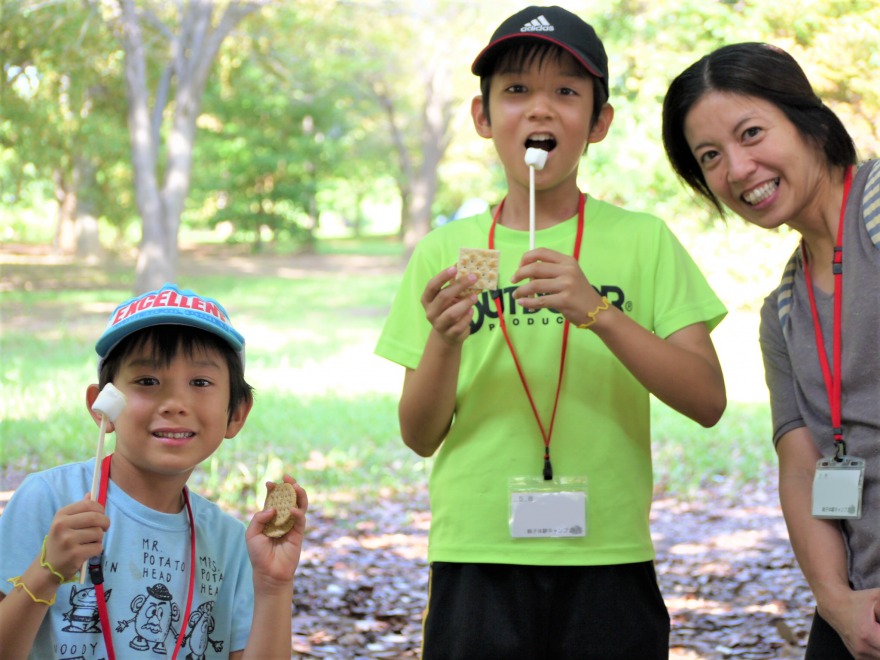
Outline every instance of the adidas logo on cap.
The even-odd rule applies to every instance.
[[[553,25],[549,23],[545,17],[542,15],[525,24],[520,30],[520,32],[552,31],[554,31]]]

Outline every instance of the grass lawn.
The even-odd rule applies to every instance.
[[[232,505],[256,506],[261,482],[286,470],[296,475],[325,500],[410,489],[425,482],[431,465],[405,448],[399,438],[396,410],[403,370],[371,354],[401,275],[398,267],[380,271],[288,276],[268,275],[264,258],[260,268],[247,272],[209,273],[195,264],[182,273],[179,284],[220,300],[232,315],[232,320],[248,339],[247,378],[257,389],[257,402],[244,430],[196,473],[194,486],[201,492]],[[98,432],[84,409],[84,386],[96,381],[93,345],[115,305],[130,294],[131,268],[41,265],[15,275],[22,281],[32,281],[31,291],[19,286],[1,293],[2,331],[0,338],[0,469],[27,472],[91,456]],[[719,425],[707,431],[655,401],[652,417],[657,488],[684,496],[705,482],[732,479],[734,484],[756,479],[775,461],[769,438],[768,404],[759,401],[732,402]]]

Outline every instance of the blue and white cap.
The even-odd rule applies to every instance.
[[[119,305],[111,316],[108,325],[94,348],[99,355],[98,366],[99,375],[103,363],[112,350],[122,339],[136,331],[153,325],[187,325],[205,330],[221,337],[236,351],[244,369],[245,357],[245,339],[232,325],[228,315],[222,305],[214,299],[198,295],[187,289],[180,290],[176,285],[166,283],[162,288],[131,299]]]

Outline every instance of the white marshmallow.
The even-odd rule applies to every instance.
[[[537,170],[542,170],[546,163],[549,152],[538,148],[527,148],[525,155],[525,163],[530,166],[532,166]]]
[[[106,416],[111,422],[115,422],[127,404],[127,400],[124,394],[117,389],[112,383],[108,383],[99,394],[92,406],[92,410]]]

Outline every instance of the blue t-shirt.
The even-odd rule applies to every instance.
[[[110,480],[105,511],[112,522],[104,538],[104,586],[115,656],[120,659],[170,660],[179,634],[185,635],[177,659],[210,660],[228,657],[231,652],[245,649],[253,615],[252,568],[247,554],[244,525],[207,500],[190,492],[196,531],[196,561],[193,599],[189,619],[183,622],[190,574],[190,529],[186,507],[178,514],[161,513],[136,502]],[[15,493],[0,517],[0,591],[7,595],[14,586],[6,580],[23,574],[39,553],[56,511],[84,497],[91,487],[95,459],[87,462],[72,464],[29,475]],[[43,660],[103,660],[108,657],[101,631],[95,590],[87,575],[85,584],[74,583],[62,585],[42,624],[29,658]]]

